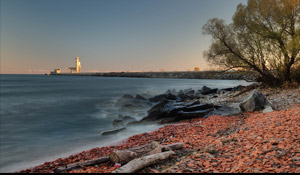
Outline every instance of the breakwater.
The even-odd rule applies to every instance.
[[[246,71],[225,72],[219,71],[201,71],[197,72],[188,71],[184,72],[123,72],[95,73],[62,73],[58,74],[52,73],[50,75],[71,76],[90,76],[111,77],[124,77],[145,78],[169,78],[188,79],[209,79],[230,80],[240,80],[255,81],[258,76],[258,74],[254,72]]]

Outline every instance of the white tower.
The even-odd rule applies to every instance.
[[[76,62],[76,73],[80,73],[81,71],[81,64],[79,60],[79,56],[78,56],[74,59],[76,60],[75,64]]]

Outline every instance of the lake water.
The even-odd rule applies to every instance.
[[[146,115],[146,109],[129,114],[122,111],[115,106],[116,100],[125,94],[129,94],[133,95],[147,93],[153,95],[163,93],[169,89],[174,89],[178,90],[192,88],[195,90],[201,89],[204,85],[213,88],[222,88],[233,87],[239,85],[249,85],[246,81],[230,80],[206,80],[184,79],[157,79],[135,78],[80,77],[78,76],[56,76],[34,75],[1,75],[0,76],[0,172],[12,172],[31,167],[49,161],[95,147],[110,145],[135,134],[152,131],[160,127],[159,125],[149,125],[129,128],[124,132],[109,136],[100,136],[101,130],[112,128],[112,121],[120,115],[130,115],[139,120]]]

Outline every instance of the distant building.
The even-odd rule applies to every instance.
[[[200,71],[200,68],[199,67],[195,67],[194,70],[195,71]]]
[[[60,74],[61,73],[61,69],[53,69],[55,70],[50,73],[52,74]]]
[[[76,67],[68,67],[67,70],[70,70],[71,73],[80,73],[81,71],[81,64],[79,60],[79,59],[78,55],[75,59],[76,61],[75,60]]]

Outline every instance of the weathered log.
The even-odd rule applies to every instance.
[[[164,145],[160,148],[162,148],[162,152],[167,151],[169,151],[169,149],[174,150],[180,149],[184,148],[184,143],[176,143],[174,144]]]
[[[173,155],[175,155],[175,152],[171,151],[166,151],[168,152],[164,152],[150,155],[135,159],[131,161],[125,165],[119,168],[114,171],[111,172],[114,173],[133,173],[139,170],[152,164],[154,164],[162,160],[164,160],[168,158]]]
[[[82,167],[95,165],[105,162],[109,161],[109,156],[104,156],[106,157],[102,157],[90,160],[85,160],[87,161],[73,163],[68,165],[59,167],[54,170],[55,173],[58,173],[70,171],[70,170],[80,168]]]
[[[148,155],[159,153],[161,152],[161,147],[159,143],[157,142],[151,142],[151,143],[144,145],[138,147],[130,148],[127,150],[118,151],[118,150],[112,152],[109,157],[112,162],[117,163],[124,164],[136,158]]]
[[[131,160],[135,159],[137,157],[137,153],[133,152],[129,150],[123,150],[121,151],[117,150],[113,152],[108,156],[110,157],[110,161],[114,162],[115,163],[125,164],[126,163],[130,161]]]

